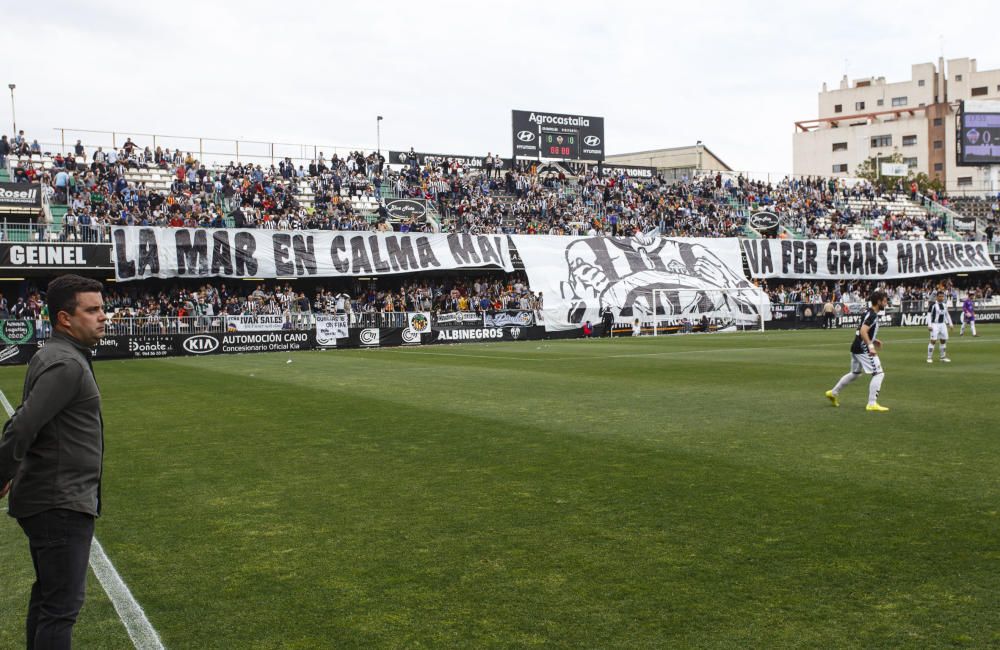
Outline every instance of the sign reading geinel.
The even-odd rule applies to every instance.
[[[9,243],[0,243],[0,268],[14,268],[18,269],[37,268],[53,269],[58,268],[111,268],[110,247],[106,244],[34,243],[13,244]]]
[[[994,270],[984,242],[884,241],[822,240],[763,240],[743,239],[741,243],[752,278],[872,279],[913,277],[974,271]]]
[[[271,278],[282,277],[342,277],[462,269],[493,268],[513,271],[507,236],[489,235],[306,231],[282,231],[231,229],[154,228],[154,227],[113,227],[114,264],[116,279],[120,281],[150,278],[201,277]]]

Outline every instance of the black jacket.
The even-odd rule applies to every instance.
[[[103,425],[100,394],[90,362],[90,349],[57,330],[28,364],[21,404],[5,426],[0,445],[0,486],[14,479],[9,498],[9,515],[24,518],[50,509],[63,508],[98,516],[101,508],[100,495],[103,455]]]

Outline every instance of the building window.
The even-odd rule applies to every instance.
[[[918,158],[914,157],[909,158],[904,158],[903,163],[907,165],[908,168],[913,169],[918,167]]]
[[[934,163],[934,171],[937,172],[943,171],[944,165],[943,163]]]
[[[973,183],[973,179],[970,175],[965,177],[958,177],[957,182],[958,186],[971,186]]]
[[[933,147],[935,150],[944,148],[943,147],[943,141],[941,140],[935,140],[933,143]]]
[[[834,112],[837,113],[841,113],[843,109],[841,104],[838,104],[834,106]]]
[[[938,127],[943,126],[943,118],[938,117],[933,119],[933,126]]]
[[[847,142],[841,142],[837,143],[832,143],[832,151],[836,152],[837,151],[845,151],[849,148]]]
[[[955,81],[957,82],[961,82],[963,78],[962,74],[956,74],[955,77]]]
[[[925,85],[925,80],[921,79],[922,80],[918,80],[918,87],[924,87]]]
[[[877,106],[883,106],[884,104],[884,99],[878,99],[877,102]]]
[[[865,109],[865,103],[866,102],[862,101],[860,102],[856,102],[855,105],[855,109],[860,111]]]
[[[981,87],[971,88],[971,96],[983,96],[988,94],[988,86],[983,86]]]
[[[908,102],[908,98],[905,96],[900,97],[896,97],[892,98],[891,103],[893,107],[905,106]]]
[[[832,169],[833,173],[847,173],[848,169],[848,164],[833,164]]]
[[[871,148],[879,148],[892,146],[892,135],[881,135],[879,136],[875,136],[871,138]]]
[[[913,146],[917,144],[917,135],[904,135],[902,138],[902,146]]]

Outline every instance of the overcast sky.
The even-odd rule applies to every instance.
[[[41,141],[58,142],[58,127],[333,145],[375,147],[377,115],[382,115],[382,149],[415,147],[419,151],[483,155],[488,151],[510,154],[510,110],[521,109],[605,116],[608,154],[693,144],[700,139],[733,169],[782,173],[791,171],[793,122],[816,117],[817,95],[823,82],[835,87],[846,70],[851,78],[885,75],[890,82],[909,79],[911,63],[936,61],[943,47],[945,58],[977,57],[980,70],[1000,68],[1000,2],[867,2],[801,3],[735,2],[645,3],[624,1],[436,2],[425,0],[338,3],[286,2],[191,3],[48,0],[42,4],[3,1],[4,53],[0,59],[0,83],[15,83],[17,125]],[[11,132],[10,101],[0,102],[0,132]]]

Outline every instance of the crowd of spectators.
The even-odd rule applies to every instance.
[[[318,285],[311,289],[293,288],[291,284],[263,282],[246,286],[242,283],[206,283],[194,288],[177,285],[158,287],[120,285],[109,289],[105,297],[105,309],[114,319],[139,318],[212,318],[222,315],[286,315],[285,322],[302,322],[301,315],[313,313],[372,313],[430,311],[438,313],[455,312],[492,312],[504,310],[535,310],[541,308],[541,295],[531,292],[522,273],[477,277],[447,276],[397,282],[390,279],[382,283],[355,281],[345,286],[331,287]]]
[[[68,240],[104,241],[107,225],[139,225],[181,227],[243,227],[273,229],[309,229],[364,230],[392,229],[385,218],[371,220],[358,213],[353,204],[360,195],[376,200],[381,179],[381,157],[354,152],[341,159],[336,154],[327,160],[322,154],[306,168],[287,159],[266,167],[250,163],[211,167],[198,161],[192,154],[160,147],[142,149],[129,138],[120,149],[98,147],[88,154],[80,140],[71,152],[51,156],[51,166],[42,165],[40,151],[16,149],[19,160],[12,170],[14,182],[39,182],[51,203],[68,205],[61,235]],[[145,182],[129,181],[129,170],[157,169],[170,175],[171,181],[167,192],[148,187]],[[308,184],[314,196],[314,205],[305,205],[297,198],[302,184]],[[401,230],[426,231],[428,224],[404,221],[398,225]],[[353,198],[341,196],[340,188],[349,189]]]
[[[848,281],[811,281],[791,283],[768,283],[761,281],[762,287],[770,296],[772,304],[790,304],[803,303],[820,305],[829,302],[846,304],[863,305],[871,293],[877,290],[885,291],[889,295],[891,305],[899,306],[905,303],[921,303],[931,300],[938,291],[944,291],[951,305],[957,305],[971,294],[974,300],[987,302],[992,301],[997,290],[996,279],[991,282],[957,282],[950,278],[907,279],[896,283],[852,280]]]
[[[473,233],[607,235],[625,236],[655,230],[666,236],[742,236],[747,217],[759,209],[775,212],[786,229],[811,238],[847,238],[859,225],[874,239],[909,237],[916,228],[927,239],[937,239],[948,227],[943,216],[889,208],[896,199],[925,198],[907,192],[901,183],[895,188],[837,179],[788,177],[774,183],[724,173],[705,173],[676,180],[631,177],[618,170],[581,166],[576,173],[567,165],[544,165],[522,161],[509,170],[487,164],[485,169],[468,167],[460,160],[409,155],[394,168],[379,153],[358,152],[327,158],[322,152],[306,166],[287,158],[271,165],[233,163],[212,167],[181,151],[140,145],[129,139],[119,148],[87,148],[78,140],[72,151],[52,156],[51,168],[41,166],[41,147],[20,133],[7,146],[22,161],[13,168],[15,181],[40,181],[53,202],[69,205],[62,234],[69,239],[97,240],[107,225],[151,225],[181,227],[243,227],[289,229],[379,230],[424,231],[432,228],[428,220],[390,219],[383,197],[420,198],[435,207],[446,230]],[[129,180],[130,169],[160,169],[173,179],[165,192]],[[298,199],[307,186],[312,202]],[[359,212],[359,205],[378,207]]]

